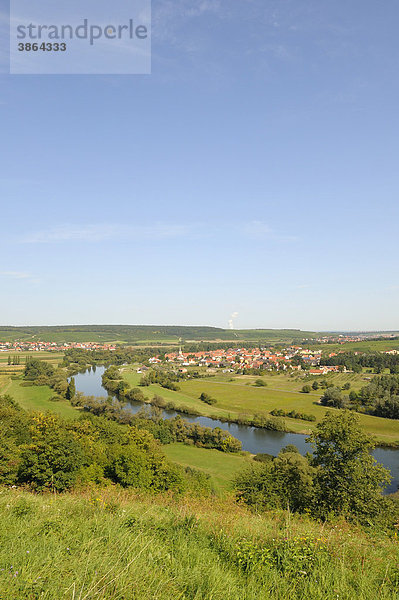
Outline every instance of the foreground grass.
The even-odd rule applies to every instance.
[[[229,500],[156,498],[147,496],[137,496],[113,489],[95,493],[38,496],[16,490],[2,489],[0,493],[0,599],[5,600],[39,599],[56,600],[63,598],[70,600],[171,600],[256,600],[267,597],[273,600],[353,600],[398,599],[399,572],[397,566],[399,550],[396,540],[374,534],[367,534],[342,522],[325,526],[280,512],[267,514],[263,517],[252,515]],[[304,571],[302,554],[285,554],[286,560],[274,566],[266,565],[246,570],[240,562],[240,543],[244,542],[260,549],[276,546],[287,547],[296,539],[298,547],[313,548],[309,567]]]
[[[232,485],[231,481],[235,474],[249,464],[251,459],[244,456],[226,453],[211,449],[199,448],[195,446],[190,446],[180,443],[175,443],[163,446],[163,451],[169,459],[185,467],[189,466],[202,471],[210,476],[213,488],[220,494],[232,489]]]

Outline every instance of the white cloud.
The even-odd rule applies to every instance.
[[[26,279],[31,277],[28,273],[16,271],[0,271],[0,276],[7,277],[15,279]]]
[[[132,226],[126,226],[118,224],[95,224],[79,225],[67,224],[52,229],[35,232],[30,233],[19,239],[20,243],[47,243],[78,242],[101,242],[111,240],[148,239],[155,238],[164,238],[181,237],[188,234],[188,229],[185,225],[155,223],[154,225]]]
[[[30,283],[39,283],[40,280],[30,274],[26,272],[18,271],[0,271],[0,277],[15,280],[24,280],[29,282]]]
[[[245,223],[242,227],[242,230],[244,234],[251,238],[266,239],[283,242],[290,242],[297,241],[298,237],[287,234],[282,233],[275,231],[266,223],[262,221],[256,220]]]
[[[65,224],[45,230],[30,232],[17,239],[18,243],[29,244],[93,243],[120,241],[164,240],[181,238],[200,239],[218,239],[220,235],[235,236],[246,238],[285,243],[296,241],[296,237],[277,232],[266,223],[258,220],[241,223],[220,223],[192,222],[188,224],[182,223],[158,223],[129,226],[116,223],[112,224],[97,223],[87,224]]]

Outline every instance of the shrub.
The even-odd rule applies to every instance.
[[[313,481],[315,470],[309,463],[307,459],[299,454],[297,450],[284,449],[277,457],[267,461],[255,463],[238,474],[234,480],[237,497],[256,510],[261,510],[273,508],[289,508],[294,511],[301,511],[309,509],[312,505],[314,496]]]
[[[269,462],[274,459],[274,456],[270,454],[266,453],[259,453],[254,456],[254,460],[258,462],[263,462],[261,463]]]
[[[267,386],[267,382],[266,382],[262,379],[258,378],[260,379],[256,379],[254,383],[254,386],[259,387],[265,387]]]
[[[199,398],[201,401],[209,405],[213,405],[217,403],[217,400],[213,398],[208,394],[204,392],[202,392]]]

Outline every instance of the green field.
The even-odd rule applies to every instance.
[[[239,376],[233,377],[229,374],[210,378],[184,380],[179,383],[180,391],[172,391],[155,384],[141,388],[145,395],[150,398],[157,394],[174,403],[176,407],[187,407],[195,410],[204,416],[234,420],[240,415],[253,415],[260,412],[266,412],[280,408],[289,411],[291,410],[316,415],[316,423],[287,418],[285,420],[290,431],[297,433],[309,433],[328,411],[336,411],[318,404],[322,391],[305,394],[300,392],[303,385],[314,380],[292,377],[282,374],[267,374],[263,378],[268,387],[254,387],[253,382],[258,378],[251,376]],[[359,419],[365,431],[376,436],[381,443],[399,442],[399,421],[366,415],[359,415]],[[352,388],[357,390],[368,382],[362,374],[341,373],[329,374],[326,379],[336,385],[342,386],[346,382],[351,383]],[[133,387],[138,385],[141,375],[136,372],[137,366],[129,366],[122,370],[124,379]],[[206,392],[217,400],[217,405],[210,406],[199,400],[201,392]]]
[[[189,466],[200,470],[210,475],[213,486],[217,492],[225,492],[232,489],[231,483],[233,478],[236,473],[247,465],[252,459],[245,457],[245,456],[222,452],[212,449],[199,448],[195,446],[190,446],[180,443],[175,443],[163,446],[163,450],[169,459],[183,466]]]
[[[13,380],[4,377],[0,379],[0,394],[9,394],[24,410],[47,411],[51,411],[56,413],[65,418],[76,418],[79,414],[78,410],[71,405],[67,400],[62,400],[55,403],[49,399],[54,396],[54,392],[49,386],[34,386],[24,387],[20,385],[21,380]]]
[[[58,364],[62,360],[63,356],[63,352],[50,352],[46,351],[28,352],[15,352],[11,351],[9,352],[2,352],[0,355],[0,365],[3,366],[4,362],[7,366],[9,355],[12,359],[15,355],[19,357],[21,362],[22,367],[25,363],[26,357],[31,357],[54,364]]]

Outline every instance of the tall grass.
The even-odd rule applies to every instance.
[[[398,545],[396,539],[373,532],[367,533],[343,522],[323,525],[283,512],[256,516],[227,499],[204,499],[140,496],[110,488],[106,490],[62,495],[35,495],[17,490],[0,490],[0,599],[5,600],[36,599],[105,600],[195,600],[257,600],[261,598],[303,600],[358,600],[393,599],[399,597]]]

